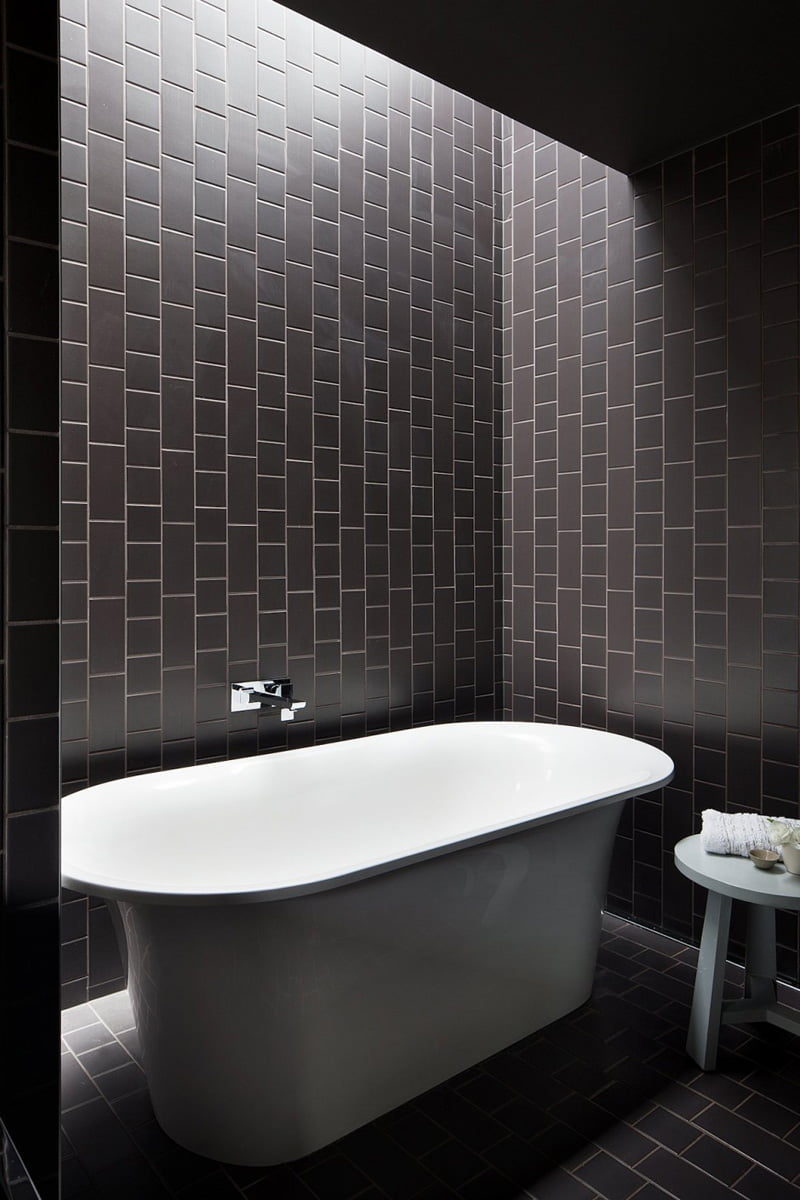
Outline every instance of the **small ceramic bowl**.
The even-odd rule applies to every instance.
[[[752,861],[757,868],[767,870],[772,869],[780,856],[774,851],[763,849],[750,849],[749,854]]]

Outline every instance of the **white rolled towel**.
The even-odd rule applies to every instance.
[[[747,857],[750,850],[755,848],[781,850],[780,846],[775,846],[770,838],[771,821],[768,817],[755,813],[725,813],[714,810],[704,810],[702,814],[701,844],[707,852],[726,855],[735,855]],[[800,820],[779,817],[771,819],[800,830]]]

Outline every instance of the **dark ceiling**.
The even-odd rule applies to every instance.
[[[796,0],[728,0],[725,5],[699,0],[551,0],[547,3],[467,0],[457,5],[443,0],[408,0],[396,5],[373,0],[290,0],[290,7],[628,174],[768,115],[800,103],[800,2]]]

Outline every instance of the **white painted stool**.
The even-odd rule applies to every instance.
[[[675,865],[688,878],[709,890],[699,955],[687,1041],[687,1052],[703,1070],[713,1070],[716,1065],[720,1025],[764,1021],[800,1035],[800,1014],[777,1002],[775,909],[800,910],[800,875],[789,873],[780,861],[769,871],[757,869],[749,858],[711,854],[702,849],[700,834],[679,841],[675,848]],[[744,999],[723,1002],[722,995],[732,902],[735,898],[748,904],[747,919]]]

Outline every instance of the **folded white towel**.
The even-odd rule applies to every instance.
[[[704,810],[702,814],[701,844],[706,851],[712,853],[746,857],[752,848],[774,849],[781,853],[781,848],[773,844],[770,836],[771,822],[768,817],[755,813],[724,813],[714,810]],[[800,820],[782,818],[772,818],[800,830]]]

